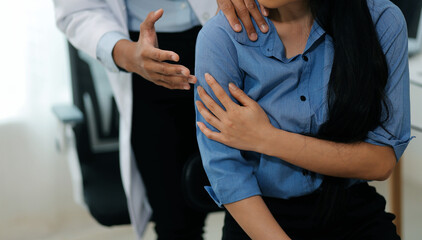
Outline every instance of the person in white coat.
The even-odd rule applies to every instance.
[[[196,37],[201,25],[217,12],[217,3],[213,0],[157,0],[153,1],[141,0],[54,0],[57,26],[74,46],[100,61],[107,68],[107,72],[120,113],[120,159],[123,183],[128,202],[130,217],[139,239],[141,239],[146,226],[152,215],[156,225],[156,231],[159,239],[202,239],[202,230],[206,214],[191,208],[186,204],[181,193],[180,178],[184,162],[198,151],[195,135],[193,93],[190,84],[197,83],[193,74],[194,53]],[[226,15],[235,31],[241,31],[240,18],[251,40],[256,40],[257,36],[249,15],[255,18],[262,32],[269,30],[253,0],[219,0],[218,4]],[[265,8],[262,12],[266,14]]]

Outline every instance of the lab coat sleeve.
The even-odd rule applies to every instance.
[[[58,27],[66,36],[72,45],[88,54],[93,58],[97,58],[96,52],[98,43],[103,36],[105,34],[109,32],[118,32],[125,36],[128,36],[128,31],[125,22],[119,17],[114,14],[108,2],[104,0],[54,0],[56,23]],[[116,3],[114,7],[121,7]],[[115,8],[114,11],[118,11]]]
[[[113,53],[112,53],[115,46],[118,41],[123,39],[130,40],[128,37],[123,34],[119,32],[108,32],[103,35],[99,41],[97,46],[96,53],[97,59],[101,62],[102,62],[105,67],[111,71],[116,72],[120,70],[124,70],[118,67],[114,61],[113,57]]]

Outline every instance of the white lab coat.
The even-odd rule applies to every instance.
[[[77,48],[96,58],[96,53],[97,43],[104,34],[111,31],[118,31],[128,36],[127,16],[125,0],[54,0],[55,6],[57,27],[63,31],[70,42]],[[141,239],[146,226],[150,218],[152,211],[147,199],[142,179],[136,165],[133,152],[130,143],[132,111],[132,91],[131,74],[123,72],[113,72],[109,71],[107,72],[120,114],[120,163],[123,183],[128,202],[128,206],[132,224],[136,232],[139,239]],[[215,14],[217,7],[216,0],[189,0],[192,7],[202,24]]]

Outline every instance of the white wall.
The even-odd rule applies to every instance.
[[[51,0],[25,1],[9,1],[0,8],[0,29],[2,29],[0,49],[0,192],[0,239],[45,239],[75,214],[80,214],[79,208],[73,203],[70,188],[69,176],[65,159],[54,150],[55,120],[50,110],[52,104],[70,102],[70,91],[69,72],[64,37],[55,28]],[[32,234],[31,238],[24,237]]]
[[[422,132],[414,130],[412,130],[412,135],[416,137],[416,138],[412,140],[407,149],[403,161],[403,173],[405,178],[412,182],[422,185]],[[410,92],[411,94],[411,110],[412,124],[422,129],[422,86],[418,86],[414,84],[411,84]],[[422,73],[422,60],[420,64],[410,65],[414,68],[417,67]],[[422,186],[421,189],[422,192]]]

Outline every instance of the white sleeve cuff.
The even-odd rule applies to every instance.
[[[119,68],[115,63],[112,54],[114,47],[119,40],[125,39],[130,40],[126,35],[120,32],[112,31],[114,32],[109,32],[103,35],[100,39],[97,45],[96,52],[97,59],[109,70],[113,72],[118,72],[123,69]]]

